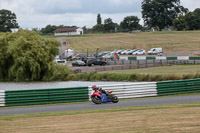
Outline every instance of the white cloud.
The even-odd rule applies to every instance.
[[[70,0],[42,0],[38,2],[36,7],[35,8],[36,11],[39,12],[52,14],[61,13],[59,14],[66,13],[67,11],[71,11],[80,10],[82,8],[82,4],[81,4],[80,0],[72,0],[74,1]],[[43,6],[40,6],[41,5]]]
[[[97,14],[100,13],[102,17],[102,22],[108,18],[112,18],[113,22],[117,23],[119,24],[124,18],[124,17],[132,15],[137,16],[141,19],[141,23],[143,22],[141,18],[141,4],[142,0],[0,0],[0,9],[7,9],[13,11],[17,16],[17,21],[22,28],[36,28],[36,27],[40,28],[44,27],[49,24],[54,25],[61,25],[61,24],[70,26],[75,25],[80,27],[84,26],[91,27],[95,25],[96,23]],[[200,5],[200,0],[181,0],[181,5],[182,5],[192,11]]]
[[[194,11],[196,8],[200,8],[200,1],[198,0],[181,0],[181,4],[185,7],[189,9],[190,11]]]

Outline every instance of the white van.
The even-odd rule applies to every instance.
[[[158,54],[159,53],[163,53],[163,52],[162,48],[151,48],[148,52],[147,51],[148,55]]]
[[[67,58],[71,56],[74,56],[75,55],[75,51],[71,49],[67,49],[66,51],[65,49],[65,57],[67,57]]]

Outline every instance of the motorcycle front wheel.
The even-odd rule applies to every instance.
[[[101,99],[97,96],[93,97],[91,99],[93,103],[97,104],[101,104]]]
[[[117,96],[113,96],[112,98],[112,102],[115,103],[117,103],[119,100]]]

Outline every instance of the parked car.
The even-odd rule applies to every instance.
[[[82,54],[77,54],[73,56],[72,59],[73,60],[78,59],[82,60],[86,60],[87,56],[86,58],[86,55]]]
[[[130,53],[130,49],[126,50],[125,50],[120,53],[123,54],[124,54],[124,55],[128,53],[129,51]]]
[[[67,61],[63,59],[60,59],[58,55],[57,55],[54,60],[55,60],[55,62],[59,64],[66,65]]]
[[[137,51],[142,49],[134,49],[130,52],[133,52],[130,54],[132,54]]]
[[[117,50],[117,52],[115,53],[121,54],[122,51],[125,51],[123,50]]]
[[[163,53],[163,52],[162,48],[152,48],[147,52],[149,56],[150,55],[156,54],[155,55],[159,53]]]
[[[98,57],[101,57],[111,52],[109,51],[104,51],[99,53],[98,52]]]
[[[107,59],[114,59],[115,57],[115,53],[109,53],[103,56],[102,57],[102,58]],[[117,54],[117,59],[119,59],[119,54]]]
[[[85,66],[86,65],[85,62],[84,62],[80,60],[74,60],[73,62],[72,60],[72,64],[73,68],[75,66]]]
[[[131,55],[133,52],[133,50],[127,50],[126,53],[127,55]]]
[[[108,63],[105,61],[103,61],[99,59],[90,59],[92,60],[88,60],[88,66],[99,65],[106,65]]]
[[[145,50],[141,50],[143,49],[139,50],[138,50],[132,53],[134,55],[142,55],[146,54]]]

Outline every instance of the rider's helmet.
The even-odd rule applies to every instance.
[[[96,84],[95,86],[94,84],[92,87],[92,90],[96,90],[97,88]]]

